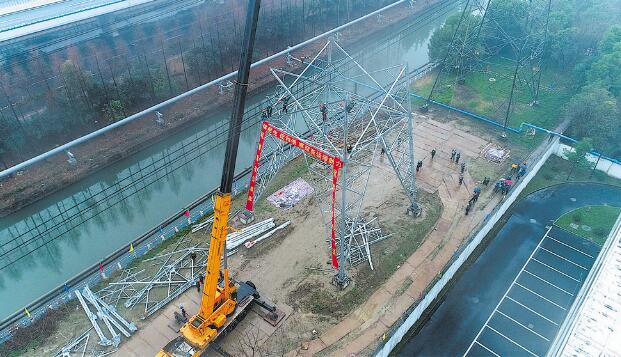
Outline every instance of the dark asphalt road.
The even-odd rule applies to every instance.
[[[517,308],[509,305],[511,299],[503,299],[506,291],[511,287],[508,295],[518,298],[525,288],[513,286],[514,279],[523,285],[536,283],[520,271],[527,261],[526,270],[535,270],[539,277],[552,272],[558,276],[562,272],[554,272],[539,261],[550,263],[553,259],[565,263],[562,270],[571,273],[566,267],[574,265],[555,255],[576,253],[575,249],[562,249],[563,231],[553,230],[550,234],[556,238],[541,239],[547,232],[546,226],[563,214],[581,206],[606,204],[621,207],[621,187],[580,183],[569,183],[548,188],[529,195],[516,205],[510,218],[486,249],[454,285],[441,304],[418,334],[407,341],[396,355],[401,356],[463,356],[477,336],[480,342],[493,344],[499,339],[498,332],[485,327],[479,337],[478,332],[485,326],[504,323],[500,318],[508,319],[496,313],[487,321],[503,298],[502,303],[499,307],[506,310]],[[595,254],[599,249],[585,240],[580,240],[575,247]],[[468,356],[493,355],[476,343]],[[541,334],[552,341],[558,326],[552,326],[547,331],[541,330]],[[521,356],[532,355],[519,349],[514,352],[505,351],[501,355]],[[528,259],[541,241],[541,246],[534,262]],[[556,318],[561,323],[566,313],[564,309]],[[572,297],[559,306],[563,306],[574,301]],[[566,284],[557,277],[553,282]],[[569,290],[579,288],[581,281]],[[547,249],[556,246],[553,254]],[[556,289],[551,287],[543,291],[549,292]],[[539,345],[537,353],[543,348]],[[581,276],[586,276],[587,269]],[[531,324],[527,326],[536,330]]]

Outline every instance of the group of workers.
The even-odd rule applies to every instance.
[[[272,105],[268,105],[268,106],[262,109],[261,117],[265,120],[270,119],[273,113],[273,107]],[[288,113],[288,107],[290,99],[290,95],[289,97],[288,95],[283,97],[277,102],[282,103],[282,106],[281,113]]]
[[[288,109],[290,98],[291,97],[287,95],[278,100],[278,103],[282,103],[281,115],[288,113]],[[263,108],[261,113],[262,119],[266,120],[272,117],[273,109],[273,105],[268,105],[267,107]],[[347,100],[342,102],[343,107],[347,113],[351,113],[356,103],[352,100]],[[322,103],[319,108],[321,113],[323,122],[326,122],[328,119],[328,109],[326,103]]]
[[[494,185],[493,189],[493,193],[501,193],[504,197],[508,194],[512,187],[514,183],[513,179],[514,175],[516,181],[522,178],[526,174],[528,167],[526,160],[520,164],[514,163],[511,165],[511,169],[509,174],[505,177],[498,179]],[[466,216],[472,208],[472,206],[477,200],[481,190],[478,186],[475,187],[473,195],[466,206],[465,212]],[[486,186],[490,183],[490,177],[485,177],[482,182],[483,185]]]

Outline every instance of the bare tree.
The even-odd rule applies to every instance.
[[[265,338],[261,332],[258,328],[255,327],[244,330],[241,334],[236,347],[236,351],[235,355],[239,356],[250,357],[269,357],[269,353],[263,346],[264,341],[265,343]]]

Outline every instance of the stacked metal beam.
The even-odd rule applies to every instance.
[[[137,331],[136,325],[124,319],[114,308],[103,301],[100,297],[95,294],[86,286],[82,291],[76,290],[75,293],[77,297],[99,338],[99,344],[103,346],[112,346],[117,347],[120,343],[120,333],[129,338],[133,332]],[[98,321],[102,321],[112,338],[109,338],[103,331]],[[95,307],[96,313],[92,312],[88,303]]]
[[[264,233],[270,230],[275,227],[275,223],[273,222],[273,218],[270,218],[250,226],[244,228],[238,231],[231,233],[227,235],[227,250],[235,249],[239,246],[243,244],[247,241]]]

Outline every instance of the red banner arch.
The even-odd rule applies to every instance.
[[[249,211],[253,211],[254,205],[254,194],[260,159],[266,135],[270,135],[293,146],[301,149],[307,154],[333,167],[331,221],[331,248],[332,264],[334,268],[338,268],[338,262],[336,249],[335,214],[336,194],[339,170],[344,166],[340,158],[331,155],[307,143],[303,140],[287,133],[280,129],[275,127],[265,120],[261,127],[261,131],[258,145],[253,165],[247,199],[246,208]]]

